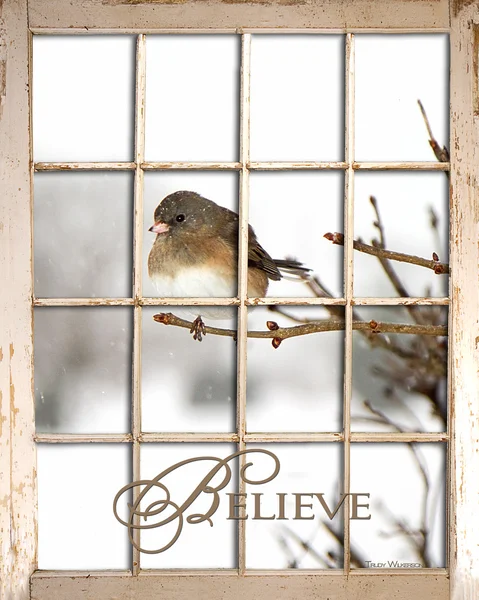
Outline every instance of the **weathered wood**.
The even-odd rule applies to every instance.
[[[451,9],[451,223],[450,247],[452,279],[451,283],[450,356],[450,393],[452,405],[450,412],[450,429],[452,433],[451,490],[451,511],[452,519],[450,560],[454,600],[472,600],[479,598],[479,520],[477,514],[479,503],[479,296],[478,281],[479,249],[479,120],[474,115],[473,91],[476,74],[473,69],[474,31],[473,23],[479,23],[479,4],[454,0]]]
[[[285,28],[294,29],[328,28],[337,30],[352,29],[396,29],[425,30],[446,29],[449,25],[448,0],[230,0],[87,0],[29,0],[29,25],[34,28],[56,28],[65,32],[87,33],[92,30],[125,28],[130,31],[164,31],[168,29],[206,30],[222,32],[233,32],[239,28]]]
[[[28,88],[27,0],[0,0],[0,176],[2,212],[0,223],[0,270],[3,284],[0,288],[0,505],[0,597],[8,600],[29,598],[28,578],[36,564],[36,485],[32,381],[30,170]],[[479,234],[478,163],[479,125],[477,117],[477,45],[479,16],[477,2],[470,0],[451,0],[452,133],[451,154],[451,338],[450,365],[452,460],[451,512],[453,524],[450,552],[454,598],[469,600],[479,598],[479,521],[476,515],[479,496],[479,392],[478,387],[479,339],[478,244]],[[315,28],[366,30],[444,30],[450,25],[447,0],[271,0],[205,0],[29,0],[29,24],[38,31],[82,33],[111,29],[155,31],[179,28],[236,32],[238,28]],[[125,574],[77,577],[70,574],[32,577],[32,599],[120,598],[206,598],[210,599],[246,597],[311,599],[325,597],[335,600],[381,598],[395,599],[419,597],[439,599],[449,598],[449,581],[445,571],[391,573],[368,571],[345,578],[341,573],[267,575],[239,577],[233,574],[141,575],[137,579]],[[396,299],[397,303],[424,303],[418,299]],[[381,165],[355,165],[354,169],[377,168]],[[123,169],[126,164],[115,163],[114,169]],[[436,165],[435,169],[446,169],[448,165]]]
[[[167,574],[162,576],[141,574],[138,578],[120,576],[100,577],[93,575],[88,577],[32,578],[32,600],[42,600],[53,598],[57,600],[120,600],[134,599],[149,600],[184,600],[188,598],[199,600],[231,600],[257,598],[264,600],[352,600],[410,600],[418,598],[441,600],[447,600],[449,596],[449,582],[445,571],[419,575],[408,571],[393,573],[389,570],[375,571],[375,576],[369,577],[370,570],[363,574],[351,574],[348,578],[340,573],[303,574],[298,570],[287,573],[273,573],[240,577],[233,573],[202,573],[189,575]]]
[[[29,596],[29,578],[36,565],[36,459],[34,440],[34,410],[32,376],[32,306],[30,195],[29,105],[28,98],[29,33],[27,27],[27,0],[4,0],[0,5],[0,200],[1,207],[0,226],[0,496],[0,598],[7,600],[27,600]]]

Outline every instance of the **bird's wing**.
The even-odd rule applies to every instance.
[[[249,224],[248,241],[248,266],[259,269],[266,273],[268,277],[273,280],[280,280],[282,276],[275,263],[271,257],[258,242],[253,229]],[[224,208],[223,217],[223,221],[225,229],[225,239],[234,246],[233,249],[237,253],[239,219],[237,214]]]
[[[276,281],[280,280],[282,276],[275,262],[259,243],[251,226],[249,226],[248,249],[248,264],[265,272],[269,278]]]

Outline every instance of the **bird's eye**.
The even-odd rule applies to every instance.
[[[176,221],[179,222],[183,222],[185,220],[185,216],[184,214],[180,214],[176,216]]]

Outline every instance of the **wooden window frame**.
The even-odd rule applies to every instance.
[[[0,271],[2,278],[0,296],[2,315],[0,334],[0,596],[8,600],[47,599],[164,597],[172,600],[208,596],[211,600],[260,597],[346,600],[352,598],[395,598],[476,599],[479,587],[479,520],[476,515],[479,497],[479,324],[478,264],[479,204],[477,181],[479,162],[478,72],[479,6],[470,0],[258,0],[104,0],[3,0],[0,4],[0,176],[2,192]],[[450,535],[448,569],[410,570],[341,570],[337,572],[288,572],[195,571],[130,574],[123,572],[37,572],[36,457],[34,419],[32,321],[33,312],[32,265],[32,185],[34,168],[30,140],[31,33],[79,33],[120,31],[140,34],[178,31],[240,33],[249,41],[249,33],[268,32],[279,27],[285,32],[334,32],[350,34],[362,32],[449,32],[451,52],[451,190],[449,364],[450,411],[448,433],[450,449]],[[242,198],[247,198],[248,160],[247,145],[242,148],[240,164]],[[137,144],[134,167],[139,182],[143,147]],[[246,289],[239,289],[239,312],[247,313]],[[244,253],[247,209],[240,214],[243,225],[242,247]],[[245,444],[244,414],[239,414],[241,444]],[[352,288],[346,291],[346,316],[351,310]],[[239,330],[239,354],[246,341],[246,332]],[[133,435],[139,432],[139,414],[133,415]],[[135,269],[139,269],[139,235],[137,231]],[[345,247],[346,268],[352,257],[352,248]],[[350,166],[346,171],[348,179],[354,169]],[[242,114],[243,128],[249,116]]]

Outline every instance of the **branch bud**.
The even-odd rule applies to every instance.
[[[157,322],[167,325],[169,324],[170,318],[170,313],[162,313],[154,315],[153,319]]]
[[[327,239],[333,243],[334,244],[340,245],[344,245],[344,235],[341,233],[337,233],[339,232],[333,233],[329,232],[323,235],[323,237]]]
[[[274,339],[273,337],[272,344],[273,348],[277,349],[280,345],[283,339],[276,337]]]

